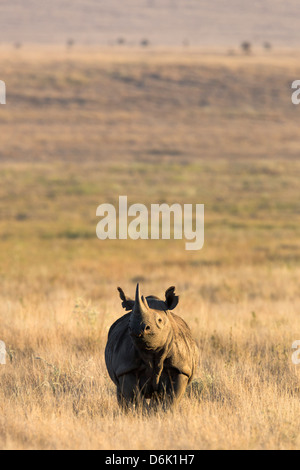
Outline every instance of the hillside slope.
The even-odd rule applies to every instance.
[[[146,38],[156,45],[180,45],[185,41],[195,45],[212,46],[217,45],[234,46],[246,39],[259,44],[267,40],[278,46],[296,46],[300,44],[300,28],[298,27],[299,7],[297,0],[254,0],[250,3],[243,0],[216,0],[212,2],[208,0],[112,0],[108,2],[103,0],[45,0],[41,2],[34,0],[12,0],[0,5],[0,43],[12,41],[50,43],[61,43],[70,38],[79,43],[95,43],[104,44],[113,43],[118,38],[123,38],[130,43],[138,43],[142,38]]]

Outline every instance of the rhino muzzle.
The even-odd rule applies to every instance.
[[[143,324],[139,326],[141,327],[139,328],[134,328],[136,327],[130,328],[130,333],[131,337],[136,338],[142,338],[147,335],[150,334],[151,330],[151,327],[148,325]]]

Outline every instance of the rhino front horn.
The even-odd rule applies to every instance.
[[[139,283],[138,283],[136,288],[135,305],[134,303],[133,313],[140,314],[145,314],[148,312],[149,308],[147,301],[144,297],[145,296],[141,296],[140,292]]]

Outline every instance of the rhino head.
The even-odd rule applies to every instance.
[[[174,295],[175,287],[170,287],[166,292],[165,302],[154,296],[149,296],[145,298],[141,295],[139,285],[137,283],[135,300],[128,299],[119,287],[120,296],[123,301],[122,305],[127,310],[131,310],[129,325],[129,332],[136,346],[143,349],[154,350],[158,350],[164,347],[171,333],[171,324],[168,314],[168,310],[175,308],[178,303],[178,296]]]

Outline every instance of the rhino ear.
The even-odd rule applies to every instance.
[[[133,308],[135,301],[131,299],[126,297],[123,290],[119,287],[118,288],[119,294],[122,301],[122,307],[127,311],[133,310],[131,309]]]
[[[168,308],[168,310],[173,310],[177,305],[179,301],[179,296],[175,295],[175,287],[173,286],[171,287],[170,287],[166,290],[165,295],[166,301],[165,301]]]

